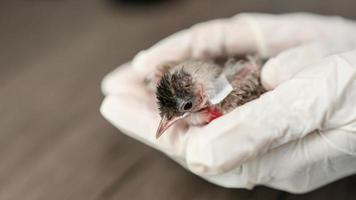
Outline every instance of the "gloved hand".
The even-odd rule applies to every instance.
[[[356,26],[354,22],[337,17],[329,17],[305,14],[270,15],[259,14],[240,14],[230,19],[216,20],[197,25],[168,37],[149,49],[138,54],[131,63],[124,65],[105,77],[101,87],[106,97],[100,109],[105,118],[126,134],[165,153],[183,166],[211,182],[226,187],[250,188],[260,184],[296,193],[306,192],[356,172],[356,50],[352,51],[356,46]],[[275,56],[266,63],[262,71],[262,81],[265,87],[271,90],[255,100],[246,104],[202,127],[186,127],[178,124],[170,129],[159,139],[155,139],[155,134],[159,121],[159,116],[154,97],[146,89],[142,82],[143,77],[154,70],[157,65],[169,61],[176,61],[192,58],[214,57],[226,54],[230,55],[252,53],[267,57]]]

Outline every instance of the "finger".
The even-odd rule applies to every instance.
[[[235,17],[230,19],[223,19],[215,20],[198,24],[188,29],[176,33],[162,40],[152,47],[147,50],[140,52],[133,60],[133,66],[139,71],[143,73],[147,73],[147,71],[152,70],[157,66],[163,63],[170,62],[174,62],[196,58],[212,58],[228,54],[236,54],[250,52],[257,48],[248,23],[244,20],[239,20]]]
[[[189,142],[187,146],[187,162],[189,167],[196,172],[202,174],[216,174],[225,172],[232,169],[257,156],[265,153],[269,150],[291,141],[302,138],[312,131],[328,129],[334,128],[340,125],[340,116],[343,115],[345,123],[351,121],[356,117],[353,115],[348,116],[344,114],[353,107],[352,98],[355,95],[349,90],[353,83],[356,75],[356,69],[339,57],[335,56],[324,60],[316,64],[312,67],[299,73],[292,79],[287,81],[271,91],[263,95],[258,99],[248,103],[238,108],[226,115],[212,122],[208,125],[200,129],[191,129],[187,134],[191,134]],[[343,106],[340,108],[339,101],[343,101]]]
[[[187,131],[187,127],[182,124],[177,123],[176,125],[167,130],[165,136],[157,140],[155,136],[160,119],[154,100],[150,97],[133,93],[111,95],[107,96],[103,102],[100,110],[103,116],[116,127],[122,131],[125,134],[131,137],[163,152],[177,159],[183,160],[185,144],[187,137],[185,133]]]
[[[356,162],[355,158],[356,152],[354,145],[356,142],[356,135],[349,131],[338,129],[322,132],[315,132],[302,139],[285,145],[273,150],[259,159],[254,164],[258,173],[259,178],[266,177],[274,177],[269,179],[266,178],[264,184],[294,193],[302,193],[310,191],[341,178],[356,172]]]
[[[137,74],[129,64],[125,64],[106,76],[102,83],[102,89],[106,97],[103,102],[100,110],[103,116],[110,122],[125,134],[161,151],[171,156],[182,165],[184,165],[184,152],[185,142],[187,138],[186,132],[188,127],[181,123],[179,123],[167,130],[165,136],[157,140],[155,136],[160,120],[159,112],[157,108],[154,95],[148,91],[142,81]]]
[[[264,57],[269,57],[276,54],[285,49],[317,39],[330,37],[340,30],[345,30],[345,24],[342,19],[334,17],[329,17],[301,13],[297,14],[276,15],[260,14],[241,14],[229,19],[220,19],[198,24],[188,29],[181,31],[166,38],[147,50],[141,52],[133,59],[133,65],[136,69],[144,74],[153,69],[160,64],[167,62],[172,62],[185,60],[191,58],[207,58],[230,55],[254,53],[258,54]]]
[[[315,132],[299,140],[294,141],[274,149],[264,155],[252,160],[233,170],[221,175],[204,177],[210,181],[226,187],[251,188],[257,185],[264,185],[278,189],[294,193],[304,193],[315,189],[341,178],[352,174],[356,172],[356,162],[355,158],[356,150],[354,146],[356,142],[356,135],[351,132],[340,130],[336,130],[323,133]]]

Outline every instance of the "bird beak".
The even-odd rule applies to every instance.
[[[161,119],[158,129],[156,133],[156,138],[158,138],[172,125],[177,121],[186,117],[190,113],[184,113],[183,115],[179,116],[175,116],[170,119],[169,120],[165,114]]]

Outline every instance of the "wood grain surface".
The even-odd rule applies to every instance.
[[[211,184],[188,172],[160,153],[122,134],[102,118],[99,112],[99,107],[103,97],[100,90],[101,78],[120,64],[132,58],[139,50],[149,47],[163,37],[201,21],[217,18],[231,16],[239,12],[265,12],[276,13],[300,11],[307,11],[325,14],[335,14],[356,19],[356,1],[350,0],[333,1],[329,0],[290,1],[280,0],[248,0],[244,1],[228,0],[219,1],[207,0],[169,0],[146,6],[122,5],[113,1],[69,0],[58,1],[48,0],[16,0],[12,1],[0,1],[0,200],[58,200],[71,199],[75,200],[120,199],[177,200],[185,199],[200,200],[222,200],[275,199],[279,200],[306,199],[356,199],[356,176],[346,178],[304,195],[294,195],[263,187],[257,187],[251,191],[240,189],[226,189]]]

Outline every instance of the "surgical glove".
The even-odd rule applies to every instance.
[[[305,14],[275,15],[253,14],[243,14],[227,20],[216,20],[198,25],[178,33],[163,40],[153,47],[138,54],[132,63],[119,68],[105,77],[101,87],[106,97],[100,109],[105,118],[126,134],[165,153],[183,166],[207,180],[216,184],[227,187],[250,188],[260,184],[296,193],[306,192],[356,172],[356,112],[354,105],[356,98],[356,51],[352,51],[356,46],[355,22],[336,17],[327,17]],[[153,71],[157,65],[169,61],[177,61],[192,58],[218,57],[225,54],[232,55],[253,52],[265,57],[275,56],[266,63],[262,71],[262,81],[265,87],[271,90],[258,99],[246,104],[202,127],[187,127],[178,123],[159,139],[155,139],[155,132],[159,121],[159,117],[154,98],[147,90],[141,81],[144,75]]]

